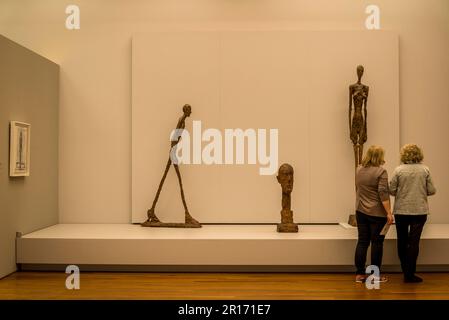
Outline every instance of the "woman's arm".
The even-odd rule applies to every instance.
[[[387,213],[387,222],[388,224],[392,224],[394,221],[394,219],[391,210],[391,205],[390,200],[385,200],[387,201],[382,201],[383,206],[385,210]]]
[[[398,177],[397,170],[395,170],[393,174],[393,176],[390,182],[389,187],[389,191],[390,195],[395,196],[396,196],[397,192],[398,182]]]
[[[389,191],[388,179],[388,175],[386,170],[383,170],[383,171],[378,180],[378,193],[380,198],[382,202],[390,199],[389,196],[390,196]]]
[[[387,220],[388,224],[392,224],[393,222],[393,216],[391,210],[390,196],[389,192],[388,179],[388,175],[386,170],[385,169],[379,178],[378,187],[378,193],[380,198],[382,202],[382,204],[387,214]]]
[[[430,172],[429,172],[426,179],[427,185],[427,195],[430,196],[435,194],[436,193],[436,189],[433,184],[432,178],[431,177]]]

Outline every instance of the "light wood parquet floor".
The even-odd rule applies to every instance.
[[[65,282],[68,275],[63,272],[17,272],[0,280],[0,299],[155,299],[162,300],[229,299],[233,300],[246,299],[268,300],[315,299],[443,299],[449,300],[449,273],[427,273],[421,274],[425,281],[420,284],[407,284],[403,283],[401,274],[388,274],[389,282],[381,284],[380,290],[367,290],[364,284],[354,283],[354,274],[272,273],[126,273],[86,272],[80,274],[80,290],[68,290],[65,286]]]

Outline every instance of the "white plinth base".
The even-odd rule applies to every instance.
[[[336,225],[299,225],[299,233],[276,233],[276,225],[253,225],[249,226],[207,225],[199,229],[144,228],[138,225],[124,224],[60,224],[25,235],[17,239],[17,263],[27,265],[66,265],[70,264],[83,265],[148,266],[291,266],[309,266],[309,271],[316,270],[311,266],[353,266],[354,254],[357,238],[357,229]],[[438,266],[444,270],[449,264],[449,224],[430,224],[425,226],[422,238],[419,265]],[[399,265],[396,253],[395,230],[392,226],[385,240],[383,265]]]

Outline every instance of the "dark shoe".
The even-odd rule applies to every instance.
[[[423,279],[415,275],[414,275],[410,277],[404,277],[404,282],[407,283],[419,283],[423,282]]]

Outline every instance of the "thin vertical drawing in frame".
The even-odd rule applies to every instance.
[[[10,124],[10,177],[29,176],[30,174],[30,140],[31,128],[30,124],[25,123],[17,121],[11,121]]]

